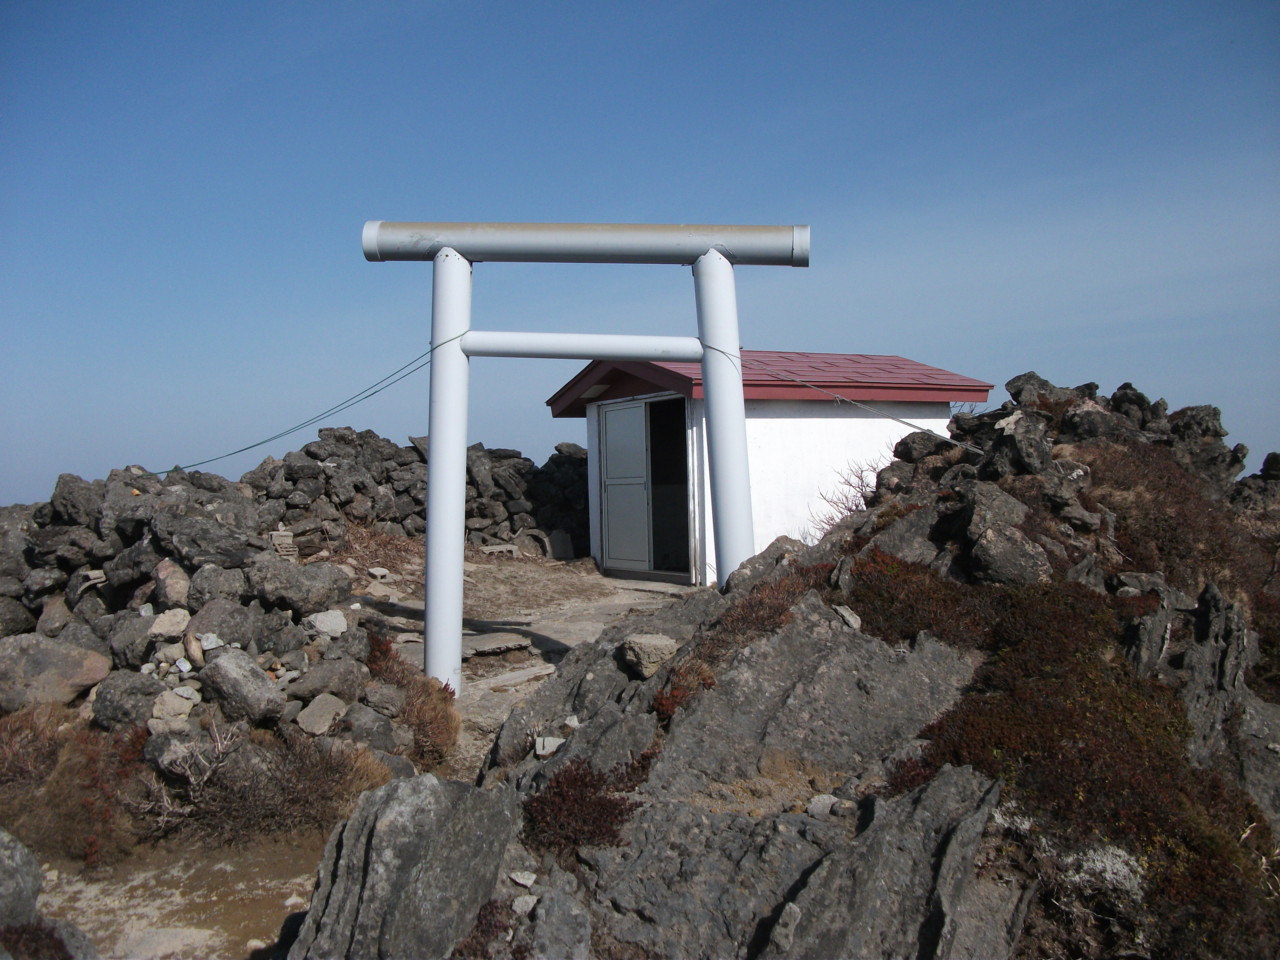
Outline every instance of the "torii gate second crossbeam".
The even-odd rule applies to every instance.
[[[424,612],[426,673],[460,690],[469,356],[623,360],[674,360],[702,362],[707,424],[709,469],[719,584],[753,553],[753,529],[734,273],[734,264],[809,266],[808,226],[731,226],[491,223],[422,223],[367,221],[362,243],[367,260],[433,260],[432,351],[429,421],[430,464],[427,495]],[[699,337],[471,331],[471,264],[483,261],[682,264],[693,268]]]

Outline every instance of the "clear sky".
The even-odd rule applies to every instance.
[[[214,457],[303,421],[381,378],[429,346],[430,264],[365,262],[359,240],[364,220],[519,221],[811,224],[812,267],[737,269],[743,344],[749,348],[897,354],[998,384],[1028,369],[1066,386],[1094,379],[1108,394],[1125,380],[1175,406],[1214,402],[1254,471],[1280,440],[1280,7],[1276,0],[954,3],[596,2],[124,2],[0,1],[0,503],[46,500],[60,471],[94,478],[132,462],[158,469]],[[475,271],[475,328],[695,334],[692,280],[686,267],[478,264]],[[558,440],[585,441],[582,420],[552,421],[543,402],[582,365],[576,362],[474,359],[470,435],[491,446],[516,446],[541,463]],[[426,370],[327,422],[373,429],[400,442],[428,430]],[[231,477],[314,438],[313,429],[207,468]]]

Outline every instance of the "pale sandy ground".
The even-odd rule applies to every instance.
[[[48,864],[39,908],[46,916],[73,920],[90,936],[103,958],[134,960],[182,960],[213,957],[240,960],[274,941],[286,915],[306,908],[325,839],[324,835],[278,837],[246,847],[214,850],[171,847],[141,850],[121,864],[95,871],[82,871],[69,864]],[[460,744],[440,775],[466,780],[473,779],[499,725],[513,706],[542,683],[568,648],[595,639],[605,625],[632,610],[653,609],[690,588],[602,578],[588,562],[476,558],[467,568],[467,627],[463,641],[469,645],[507,646],[510,641],[531,640],[530,648],[474,657],[464,664],[464,687],[457,703],[464,719]],[[392,568],[405,579],[387,585],[362,582],[363,596],[356,598],[391,615],[404,640],[398,647],[409,662],[422,663],[422,645],[409,637],[421,631],[420,566],[411,559]]]

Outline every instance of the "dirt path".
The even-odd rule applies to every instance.
[[[47,916],[72,920],[89,934],[104,959],[153,960],[199,957],[245,958],[273,943],[287,914],[306,908],[325,838],[321,835],[279,837],[245,847],[214,850],[176,845],[140,849],[122,863],[90,872],[71,864],[48,863],[39,909]],[[439,776],[473,780],[497,730],[514,705],[537,688],[571,647],[595,639],[607,624],[630,611],[656,608],[690,588],[602,578],[588,560],[573,563],[476,555],[467,565],[464,643],[464,686],[457,703],[464,720],[458,747]],[[397,648],[410,663],[423,663],[421,564],[412,554],[351,564],[358,577],[356,601],[387,614],[398,635]],[[386,568],[387,576],[369,577],[368,567]]]

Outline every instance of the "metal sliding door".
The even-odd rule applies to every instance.
[[[601,469],[603,493],[603,548],[605,569],[645,571],[650,570],[650,526],[647,410],[644,402],[615,405],[603,405],[600,409],[600,425],[602,458]]]

